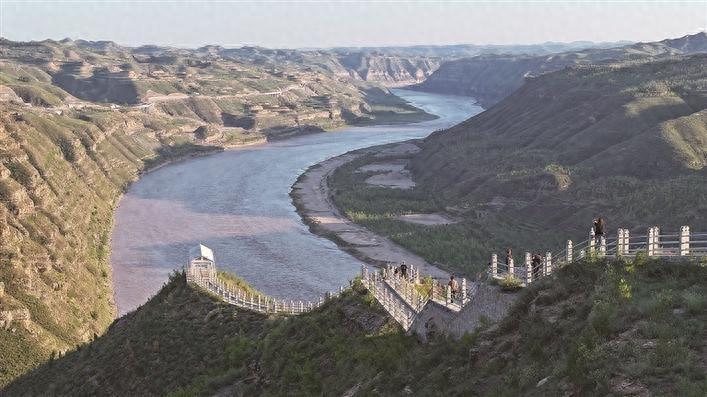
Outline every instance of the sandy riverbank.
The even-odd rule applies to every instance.
[[[419,256],[383,237],[351,221],[338,211],[331,199],[328,178],[339,167],[364,155],[380,150],[375,148],[355,151],[329,159],[311,167],[303,174],[299,178],[292,188],[291,196],[299,214],[310,227],[311,232],[332,240],[340,247],[370,265],[380,266],[388,262],[399,263],[404,262],[419,269],[422,275],[431,275],[436,278],[443,279],[449,279],[449,273],[429,263]],[[418,150],[417,146],[408,142],[404,142],[385,149],[386,155],[410,153]]]

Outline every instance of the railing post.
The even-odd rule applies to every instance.
[[[571,263],[573,260],[573,244],[572,240],[567,240],[566,247],[566,259],[567,263]]]
[[[525,255],[526,276],[526,284],[528,284],[532,283],[532,263],[531,254],[528,252],[526,252]]]
[[[552,273],[552,256],[551,252],[547,252],[546,255],[545,259],[546,273],[548,275]]]
[[[509,258],[509,266],[508,271],[511,277],[515,277],[514,260],[513,258]]]
[[[262,296],[258,295],[258,311],[261,311],[261,297]]]
[[[496,278],[498,275],[498,261],[497,254],[492,254],[491,259],[491,268],[492,278]]]
[[[591,228],[590,230],[589,245],[589,251],[590,255],[593,255],[595,252],[596,241],[595,237],[595,233],[594,228]]]
[[[623,233],[624,241],[623,248],[624,246],[624,255],[629,255],[630,253],[630,234],[629,229],[624,229]]]
[[[656,256],[658,251],[659,243],[659,229],[657,226],[649,228],[648,235],[648,250],[647,255],[650,257]]]
[[[604,236],[600,236],[599,241],[599,256],[606,256],[606,239]]]
[[[616,249],[616,255],[614,256],[622,256],[624,253],[624,230],[625,229],[619,228],[617,232]]]
[[[462,307],[466,305],[468,299],[467,292],[467,282],[466,278],[462,278],[461,289],[462,296],[461,299],[461,305]]]
[[[688,256],[690,253],[690,230],[689,226],[681,226],[680,233],[680,256]]]

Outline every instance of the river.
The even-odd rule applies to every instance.
[[[451,126],[482,111],[472,98],[424,93],[402,90],[393,90],[396,94],[428,112],[440,116],[435,120],[421,123],[388,126],[352,127],[328,133],[313,134],[264,145],[239,148],[166,166],[144,176],[133,184],[121,200],[116,211],[111,241],[111,262],[116,303],[120,316],[135,309],[157,292],[166,281],[170,272],[186,264],[188,250],[200,242],[213,249],[217,268],[232,271],[266,294],[280,298],[313,300],[327,291],[334,291],[354,277],[360,269],[361,261],[338,249],[333,242],[310,233],[296,212],[289,195],[292,184],[310,166],[326,159],[358,148],[423,137],[436,130]]]

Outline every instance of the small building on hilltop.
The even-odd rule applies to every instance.
[[[187,281],[199,284],[207,282],[214,282],[216,279],[216,270],[214,258],[212,250],[200,243],[199,245],[189,250],[189,261],[186,273]]]

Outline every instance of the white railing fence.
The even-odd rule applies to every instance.
[[[379,271],[369,272],[366,266],[362,266],[361,282],[384,308],[405,330],[409,329],[415,317],[429,303],[442,306],[454,312],[458,312],[471,301],[467,281],[463,277],[456,286],[457,292],[449,285],[441,285],[436,279],[430,283],[421,283],[419,270],[412,266],[401,265],[397,267],[390,264]],[[186,281],[195,284],[218,296],[227,303],[243,308],[261,313],[272,314],[295,315],[307,312],[319,307],[328,299],[336,297],[349,287],[340,287],[338,291],[328,293],[314,301],[309,301],[276,299],[262,294],[249,291],[227,282],[219,277],[213,258],[193,260],[185,267]]]
[[[407,330],[414,320],[415,316],[421,312],[427,304],[431,303],[442,306],[456,313],[471,301],[466,279],[462,278],[459,284],[457,293],[453,295],[451,286],[447,285],[443,286],[437,281],[433,279],[431,285],[421,283],[419,273],[414,269],[404,272],[390,264],[379,271],[371,271],[364,265],[361,272],[361,282],[383,306],[390,315],[400,323],[403,328]]]
[[[189,269],[186,269],[187,281],[195,284],[217,295],[227,303],[246,309],[267,314],[274,314],[295,315],[307,312],[319,307],[324,304],[327,300],[338,296],[350,287],[340,287],[338,291],[329,292],[315,301],[289,300],[272,298],[265,295],[250,292],[227,283],[222,280],[215,274],[211,277],[193,277]]]
[[[678,232],[672,233],[663,233],[657,225],[649,228],[645,235],[632,235],[628,229],[619,228],[615,237],[595,236],[594,229],[591,229],[589,238],[577,244],[571,240],[567,241],[564,249],[555,253],[547,252],[539,259],[526,251],[523,265],[515,264],[513,256],[507,257],[500,263],[497,254],[492,254],[489,272],[493,279],[515,278],[525,285],[532,283],[536,279],[546,276],[552,273],[553,268],[590,256],[603,257],[634,257],[640,253],[652,258],[674,258],[707,257],[707,232],[691,232],[689,226],[682,226]]]

